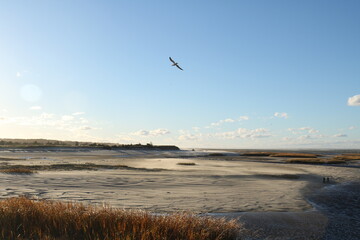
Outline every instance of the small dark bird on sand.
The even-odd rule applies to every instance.
[[[174,66],[175,66],[181,70],[183,70],[178,64],[178,63],[174,61],[170,56],[169,59],[173,64],[171,65]]]

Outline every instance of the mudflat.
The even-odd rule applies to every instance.
[[[211,152],[202,150],[196,151],[156,151],[114,150],[76,150],[66,151],[62,149],[49,151],[45,149],[30,150],[18,149],[0,151],[0,169],[21,168],[31,169],[34,173],[30,174],[16,174],[0,173],[1,186],[0,193],[1,198],[6,198],[24,195],[35,198],[80,202],[88,204],[108,205],[118,208],[136,208],[145,209],[159,214],[180,211],[190,211],[200,214],[238,218],[250,229],[258,231],[251,237],[260,239],[264,236],[283,239],[292,234],[294,239],[313,236],[312,239],[320,239],[330,232],[326,229],[333,219],[327,212],[325,205],[333,200],[330,195],[321,195],[329,189],[346,184],[355,184],[355,193],[360,179],[360,170],[358,160],[341,164],[307,164],[289,163],[284,156],[245,155],[238,151]],[[335,154],[324,152],[322,156],[327,157]],[[353,219],[357,224],[360,219]],[[269,229],[274,229],[271,234]],[[327,202],[321,202],[326,198]]]

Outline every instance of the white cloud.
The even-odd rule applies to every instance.
[[[93,130],[95,129],[89,126],[83,126],[78,129],[80,130]]]
[[[308,135],[303,135],[298,137],[298,139],[302,140],[309,139],[320,139],[325,137],[324,135],[320,134],[315,135],[311,135],[307,134]]]
[[[353,96],[349,98],[348,99],[348,105],[351,106],[360,106],[360,95],[357,95]]]
[[[151,130],[150,132],[150,136],[151,135],[155,136],[162,135],[170,134],[170,131],[166,129],[154,129],[156,130]]]
[[[227,139],[244,138],[261,138],[270,137],[272,136],[269,131],[269,130],[263,128],[253,129],[240,128],[234,131],[225,132],[217,133],[215,135],[216,137],[229,138]]]
[[[302,127],[300,128],[288,128],[288,131],[292,132],[294,134],[303,134],[305,132],[312,134],[317,133],[320,131],[310,127]]]
[[[198,140],[198,136],[193,134],[182,134],[184,135],[180,135],[178,138],[179,140],[184,141],[193,141]]]
[[[33,131],[36,132],[42,132],[44,133],[48,131],[50,132],[59,131],[64,131],[64,134],[73,132],[74,133],[78,131],[83,130],[97,129],[98,128],[90,127],[88,123],[84,124],[84,119],[69,115],[59,116],[49,113],[40,113],[42,114],[35,115],[31,117],[8,117],[2,121],[1,120],[1,125],[5,125],[7,124],[11,125],[16,128],[18,126],[28,126],[33,127],[39,129],[39,131]]]
[[[61,119],[64,121],[70,121],[74,119],[74,116],[68,115],[64,115],[64,117],[63,115]]]
[[[351,126],[347,129],[352,130],[356,129],[356,126]]]
[[[313,128],[309,127],[303,127],[298,129],[302,131],[307,131],[309,133],[318,133],[319,131]]]
[[[79,118],[79,119],[81,122],[81,123],[85,124],[89,122],[87,119],[83,118]]]
[[[40,110],[43,108],[40,106],[33,106],[28,109],[32,110]]]
[[[85,112],[76,112],[71,114],[74,116],[76,116],[85,114]]]
[[[239,121],[244,120],[249,120],[249,117],[247,116],[240,116],[239,119]]]
[[[192,128],[195,132],[199,132],[200,131],[200,127],[194,127]]]
[[[42,113],[40,116],[41,119],[50,119],[54,117],[56,115],[47,113]]]
[[[333,136],[335,137],[347,137],[347,134],[337,134],[335,135]]]
[[[237,120],[230,118],[225,119],[221,120],[220,120],[217,122],[211,123],[210,127],[205,127],[208,128],[213,127],[217,127],[225,123],[233,123],[238,121],[249,120],[249,117],[247,116],[240,116]]]
[[[280,113],[281,112],[275,112],[274,115],[274,117],[280,118],[284,118],[287,119],[288,118],[288,114],[284,112]]]
[[[150,135],[149,131],[145,130],[140,130],[136,132],[131,133],[133,134],[131,135],[140,136],[146,136]]]
[[[228,119],[221,120],[217,122],[213,123],[211,123],[211,126],[219,126],[225,123],[231,123],[235,122],[235,120],[230,118],[226,118]]]
[[[16,77],[21,77],[23,75],[19,72],[17,72],[16,75]]]
[[[170,131],[166,129],[157,129],[153,130],[149,130],[151,131],[145,130],[140,130],[136,132],[130,134],[137,136],[159,136],[163,135],[170,134]]]

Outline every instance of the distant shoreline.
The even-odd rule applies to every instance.
[[[142,144],[141,143],[135,144],[129,144],[107,143],[89,142],[69,141],[65,141],[42,139],[0,139],[0,149],[36,149],[58,150],[59,149],[73,149],[80,150],[78,149],[90,150],[94,149],[95,150],[101,149],[110,150],[164,150],[168,151],[175,150],[180,150],[180,148],[174,145],[153,145],[152,143]]]

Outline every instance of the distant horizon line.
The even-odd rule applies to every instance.
[[[360,151],[360,148],[345,148],[323,147],[266,147],[262,148],[256,147],[253,148],[249,147],[238,148],[230,147],[180,147],[175,144],[154,144],[154,146],[176,146],[183,150],[190,150],[194,149],[199,150],[222,151],[232,151],[230,150],[239,151],[265,151],[269,150],[274,151]],[[80,143],[95,144],[93,143],[100,144],[104,144],[108,145],[112,144],[117,145],[135,145],[139,144],[142,145],[153,144],[151,141],[147,143],[140,143],[142,142],[134,143],[124,143],[93,141],[64,140],[51,139],[41,138],[0,138],[0,141],[12,141],[16,142],[27,141],[41,141],[46,142],[44,141],[57,142]]]

